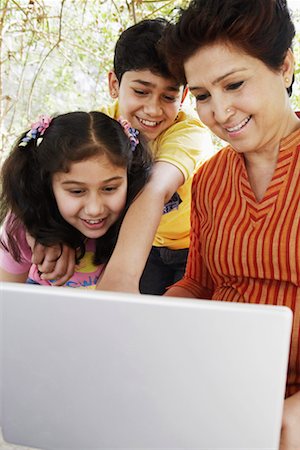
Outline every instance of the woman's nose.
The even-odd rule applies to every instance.
[[[234,114],[234,109],[227,103],[229,102],[219,101],[220,102],[215,102],[213,107],[213,111],[215,119],[218,123],[226,123],[230,117]]]

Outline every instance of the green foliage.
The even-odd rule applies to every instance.
[[[86,110],[98,109],[102,104],[109,101],[107,85],[107,72],[111,69],[114,46],[119,34],[129,26],[143,19],[163,16],[170,19],[175,16],[179,8],[187,5],[190,0],[22,0],[0,0],[0,113],[1,147],[2,153],[6,153],[18,135],[42,113],[53,114],[79,109]],[[300,38],[298,33],[294,48],[297,64],[296,73],[300,73]],[[295,85],[292,101],[295,109],[299,109],[300,92],[299,82]],[[294,16],[296,22],[300,23],[299,13]]]
[[[119,34],[129,26],[142,19],[163,16],[170,17],[183,2],[166,0],[162,1],[78,0],[1,0],[0,19],[0,54],[2,55],[0,63],[0,88],[1,110],[0,115],[1,137],[1,148],[4,153],[9,149],[16,136],[42,113],[55,114],[77,109],[88,110],[97,109],[102,104],[108,102],[107,73],[112,67],[112,62],[114,46]]]

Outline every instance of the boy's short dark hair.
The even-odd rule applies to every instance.
[[[128,71],[145,70],[149,70],[154,73],[162,76],[168,78],[172,77],[167,65],[166,60],[158,47],[158,44],[168,23],[164,18],[157,18],[150,20],[144,20],[126,29],[120,36],[115,46],[114,59],[114,71],[119,82],[120,83],[124,73]]]

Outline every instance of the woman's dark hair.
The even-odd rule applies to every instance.
[[[163,42],[163,48],[167,55],[170,69],[182,83],[186,83],[183,67],[184,62],[202,47],[218,42],[231,44],[241,49],[246,53],[262,61],[271,69],[276,71],[281,68],[288,50],[292,45],[295,31],[286,0],[192,0],[187,9],[181,11],[177,24],[170,24],[167,28]],[[292,84],[288,89],[289,96],[292,92]]]
[[[21,136],[10,154],[3,164],[1,173],[2,185],[2,190],[0,198],[0,223],[10,214],[6,229],[8,237],[7,246],[2,242],[6,249],[10,251],[16,261],[20,262],[20,251],[17,243],[14,238],[17,229],[22,224],[33,237],[40,243],[46,246],[57,244],[66,244],[75,249],[80,248],[80,258],[84,253],[84,237],[80,232],[65,221],[59,212],[52,188],[52,177],[54,173],[63,171],[67,173],[72,163],[85,160],[94,156],[105,154],[114,165],[127,168],[128,183],[127,200],[123,215],[108,231],[105,235],[97,239],[95,259],[96,264],[106,261],[113,251],[121,221],[129,205],[146,183],[150,175],[152,160],[150,153],[146,145],[140,142],[133,152],[130,141],[121,124],[117,121],[100,112],[72,112],[55,117],[45,132],[42,141],[38,146],[38,139],[31,139],[25,147],[19,146],[26,133]]]

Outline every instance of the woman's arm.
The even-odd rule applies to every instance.
[[[169,288],[164,295],[164,296],[179,297],[192,298],[196,298],[194,294],[187,289],[179,286],[174,285]]]
[[[280,450],[300,450],[300,391],[295,394],[289,397],[285,400],[284,405],[283,417],[281,435],[280,446]]]
[[[153,172],[149,181],[143,190],[130,206],[124,218],[120,231],[116,246],[103,275],[96,289],[129,292],[139,292],[139,281],[146,263],[163,210],[164,205],[184,182],[184,177],[182,173],[178,168],[171,164],[166,162],[156,162],[153,168]]]

